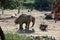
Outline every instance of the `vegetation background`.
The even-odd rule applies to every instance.
[[[15,9],[19,7],[19,5],[21,9],[22,7],[25,8],[30,8],[28,9],[32,8],[31,9],[33,8],[39,10],[50,10],[51,8],[51,6],[52,0],[0,0],[0,8],[4,7],[2,8],[7,9]]]

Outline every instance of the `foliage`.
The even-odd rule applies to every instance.
[[[51,4],[51,0],[35,0],[35,8],[37,9],[48,10],[49,9]]]
[[[14,0],[4,0],[6,1],[3,0],[1,1],[0,2],[1,2],[1,6],[5,9],[13,9],[17,8],[20,3],[18,2],[20,1]]]
[[[22,6],[24,7],[31,8],[35,7],[33,8],[38,9],[40,10],[40,9],[44,10],[48,10],[52,8],[51,7],[52,0],[0,0],[0,3],[3,8],[4,6],[4,9],[15,9],[19,6],[23,7]]]

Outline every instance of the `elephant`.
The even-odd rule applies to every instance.
[[[1,27],[0,28],[0,32],[1,40],[5,40],[5,36],[3,31]]]
[[[19,24],[20,28],[18,29],[23,30],[23,27],[22,26],[24,22],[26,24],[25,29],[29,29],[30,22],[32,22],[32,26],[30,27],[33,27],[35,23],[35,17],[34,17],[30,15],[25,14],[21,14],[15,21],[15,24]]]

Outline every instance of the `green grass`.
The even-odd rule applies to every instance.
[[[31,37],[28,37],[24,35],[14,34],[8,33],[6,34],[5,35],[5,39],[8,40],[39,40],[39,39],[34,39],[36,38],[31,39]],[[43,39],[41,36],[40,38],[40,40],[44,40]],[[45,40],[48,40],[46,37]]]
[[[8,40],[30,40],[30,38],[28,38],[28,37],[16,34],[5,34],[5,39]]]

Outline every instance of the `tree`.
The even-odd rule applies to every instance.
[[[0,0],[2,8],[2,14],[4,14],[4,12],[5,0]]]
[[[19,5],[20,1],[19,3],[20,0],[0,0],[2,9],[2,14],[4,14],[4,9],[16,9]]]
[[[39,10],[42,9],[44,9],[50,6],[50,1],[52,0],[35,0],[35,8]]]

